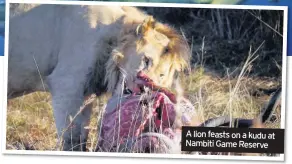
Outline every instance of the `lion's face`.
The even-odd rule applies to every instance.
[[[119,90],[126,88],[134,92],[139,92],[141,87],[145,81],[138,77],[139,72],[142,72],[158,86],[167,88],[171,87],[175,78],[175,73],[184,70],[188,65],[189,52],[186,44],[183,39],[170,28],[164,25],[156,23],[153,18],[149,18],[137,28],[134,32],[127,34],[121,36],[118,48],[113,51],[113,55],[117,68],[120,73],[118,82],[114,90]]]

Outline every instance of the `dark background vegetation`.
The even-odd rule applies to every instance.
[[[276,78],[280,79],[282,71],[281,72],[282,59],[283,31],[283,11],[271,10],[264,10],[214,9],[175,8],[147,7],[140,7],[146,12],[152,15],[157,19],[163,22],[168,23],[183,33],[188,41],[193,50],[192,61],[194,67],[203,63],[204,67],[220,76],[226,75],[226,71],[228,68],[230,73],[234,71],[235,76],[239,71],[241,66],[246,59],[250,50],[253,52],[263,43],[263,44],[257,52],[258,57],[252,65],[252,68],[249,75],[252,76]],[[204,49],[202,56],[202,44]]]

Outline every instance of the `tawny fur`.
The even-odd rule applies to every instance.
[[[9,42],[8,91],[8,98],[13,98],[37,91],[46,91],[51,93],[56,125],[59,137],[64,140],[63,150],[85,150],[88,130],[84,129],[88,122],[91,112],[91,105],[87,106],[82,112],[78,111],[86,96],[93,94],[100,95],[106,93],[121,94],[123,81],[129,89],[133,89],[137,87],[134,82],[138,71],[143,71],[157,84],[163,87],[170,88],[174,85],[178,86],[176,74],[189,67],[190,51],[186,42],[182,36],[172,28],[158,22],[152,17],[133,7],[108,6],[64,5],[13,4],[10,9],[9,32]]]

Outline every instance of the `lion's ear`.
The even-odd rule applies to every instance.
[[[148,30],[156,28],[155,27],[156,22],[155,19],[154,20],[153,16],[148,16],[143,22],[142,24],[137,27],[136,32],[137,35],[144,35]]]
[[[112,59],[117,65],[124,57],[124,56],[121,52],[116,49],[115,48],[112,52]]]
[[[111,56],[107,62],[106,65],[106,70],[105,81],[104,81],[107,86],[107,90],[110,92],[114,92],[117,82],[118,84],[119,76],[120,72],[118,64],[123,58],[124,57],[122,53],[116,49],[114,49]]]

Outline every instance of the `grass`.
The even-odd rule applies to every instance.
[[[224,115],[232,115],[233,117],[250,118],[255,118],[259,113],[262,107],[266,104],[270,96],[264,95],[256,97],[251,95],[254,88],[258,86],[270,88],[268,87],[280,85],[277,81],[262,79],[257,79],[246,77],[242,78],[237,92],[232,96],[232,100],[230,103],[230,86],[235,86],[237,82],[237,79],[228,79],[215,77],[205,72],[203,68],[195,69],[189,78],[184,79],[184,86],[188,88],[186,92],[187,98],[191,100],[197,111],[200,121],[203,121],[207,119]],[[56,137],[57,137],[52,110],[50,103],[50,95],[46,93],[34,93],[29,95],[14,99],[8,102],[7,124],[7,149],[55,150],[57,142]],[[89,127],[90,130],[89,139],[87,146],[91,152],[94,149],[96,144],[97,124],[100,113],[100,109],[104,106],[108,97],[102,97],[95,102],[93,113]],[[276,112],[272,122],[268,122],[266,126],[272,128],[280,128],[280,119],[281,111],[280,107]]]
[[[49,150],[54,149],[56,142],[55,140],[56,136],[53,114],[51,108],[50,99],[50,95],[45,93],[36,93],[30,95],[21,97],[12,101],[8,101],[7,122],[7,148],[9,149],[13,148],[20,149],[28,149],[45,150]]]

